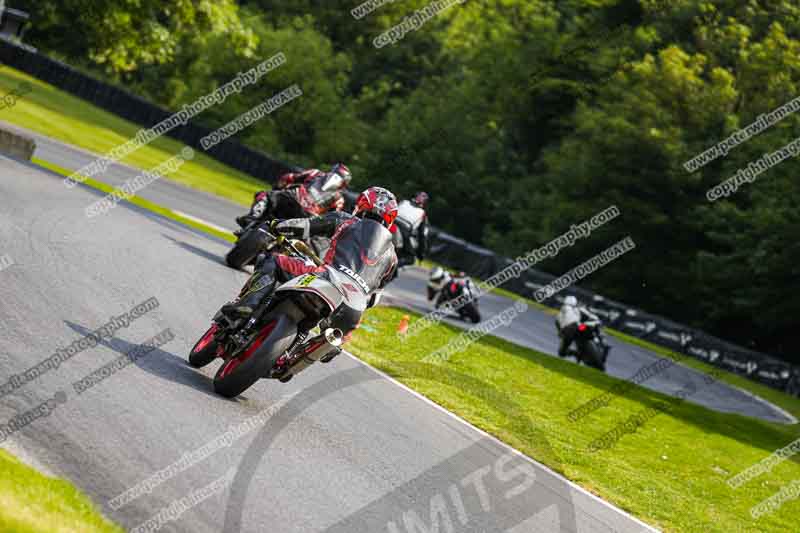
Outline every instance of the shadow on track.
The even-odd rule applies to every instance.
[[[224,400],[213,392],[212,379],[189,366],[185,358],[180,357],[159,348],[157,348],[134,360],[133,364],[145,372],[158,377],[201,392],[216,399]],[[141,345],[127,341],[118,337],[114,337],[109,340],[103,340],[97,344],[105,346],[120,355],[124,355]],[[92,332],[92,330],[66,320],[65,322],[68,326],[82,336]]]
[[[208,260],[226,267],[228,267],[223,256],[218,255],[183,241],[178,240],[171,236],[164,234],[161,235],[178,246],[192,253]]]

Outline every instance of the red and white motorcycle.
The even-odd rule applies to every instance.
[[[189,363],[195,367],[202,367],[221,357],[223,361],[214,378],[215,392],[226,397],[235,397],[262,378],[271,378],[285,382],[315,362],[329,363],[341,350],[343,331],[354,329],[361,314],[370,306],[376,303],[376,295],[370,295],[368,288],[358,275],[346,268],[324,265],[320,272],[298,276],[277,287],[271,296],[247,319],[239,319],[232,321],[219,312],[214,317],[211,326],[195,345],[189,356]],[[306,243],[269,235],[273,242],[268,247],[313,262],[318,266],[323,266],[321,261]]]

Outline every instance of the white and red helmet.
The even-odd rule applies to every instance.
[[[364,218],[370,218],[381,223],[387,228],[391,227],[398,213],[398,206],[395,195],[383,187],[371,187],[363,191],[358,197],[353,214]]]

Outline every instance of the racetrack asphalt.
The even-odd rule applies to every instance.
[[[530,531],[635,532],[652,529],[480,431],[353,358],[345,356],[306,371],[287,384],[263,380],[237,399],[227,400],[213,394],[211,382],[215,364],[198,371],[188,366],[184,358],[220,304],[236,293],[248,274],[225,267],[221,260],[229,244],[138,208],[121,205],[106,215],[87,219],[83,209],[101,195],[83,186],[67,191],[56,174],[0,157],[0,243],[13,262],[0,272],[0,377],[3,382],[153,296],[160,304],[94,347],[90,347],[0,398],[1,423],[56,398],[44,415],[10,435],[7,440],[55,474],[68,478],[100,505],[107,515],[131,531],[148,520],[163,520],[164,531],[211,532],[411,532],[418,525],[449,520],[461,531]],[[175,335],[173,339],[78,395],[72,384],[167,328]],[[142,493],[119,507],[110,500],[178,461],[180,465]],[[257,415],[264,418],[248,431],[233,433],[231,427]]]
[[[63,391],[67,401],[9,439],[53,473],[67,477],[92,497],[110,517],[129,529],[153,517],[159,510],[232,471],[236,472],[227,490],[181,513],[165,530],[194,531],[405,532],[416,516],[430,525],[433,510],[443,505],[459,531],[645,531],[648,527],[535,463],[519,457],[505,446],[354,359],[346,357],[307,371],[286,385],[263,381],[234,401],[214,396],[210,381],[215,365],[199,371],[185,365],[185,356],[220,304],[234,296],[247,276],[226,267],[222,259],[230,244],[127,204],[89,220],[82,210],[102,195],[82,186],[68,191],[55,175],[31,165],[0,158],[0,255],[7,254],[14,263],[0,272],[0,377],[4,381],[153,295],[161,304],[100,346],[85,350],[53,370],[0,399],[0,424]],[[211,441],[248,417],[266,412],[268,418],[261,426],[116,511],[107,504],[111,498]],[[138,196],[230,229],[241,206],[161,179],[140,192]],[[733,387],[718,383],[699,389],[692,400],[715,409],[786,422],[780,410]],[[557,348],[551,315],[532,309],[492,334],[552,354]],[[71,384],[167,327],[176,338],[79,396]],[[659,356],[612,339],[608,373],[625,379]],[[425,272],[407,268],[389,290],[390,298],[414,310],[429,310],[424,298]],[[41,137],[35,156],[74,170],[91,161],[93,155]],[[642,385],[672,394],[702,375],[677,364]],[[481,299],[481,311],[486,318],[512,305],[508,299],[489,294]],[[131,168],[114,164],[102,180],[114,186],[137,174]],[[514,486],[527,486],[516,498],[503,498]],[[487,486],[488,501],[480,497],[478,478]]]

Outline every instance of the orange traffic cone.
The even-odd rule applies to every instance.
[[[404,315],[401,319],[398,326],[397,331],[399,334],[404,335],[407,333],[409,322],[409,317],[408,315]]]

